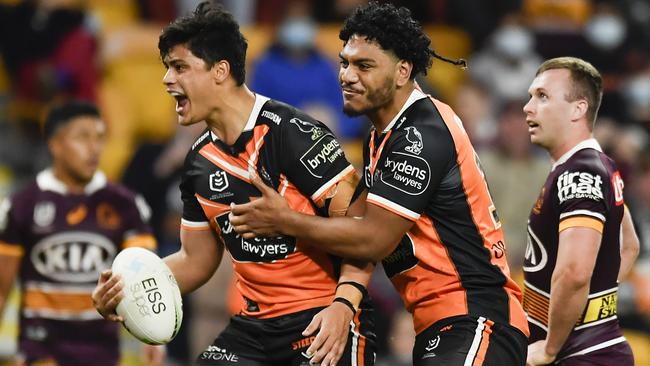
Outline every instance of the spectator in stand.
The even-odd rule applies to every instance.
[[[17,138],[9,142],[14,148],[9,149],[11,163],[19,180],[26,179],[47,165],[47,151],[40,142],[40,134],[38,122],[50,102],[74,98],[86,100],[94,100],[98,78],[98,70],[96,66],[96,41],[93,29],[81,1],[35,0],[18,2],[14,5],[0,4],[0,51],[9,77],[10,91],[14,98],[9,106],[10,120],[19,122]]]
[[[531,203],[537,198],[538,190],[548,174],[548,160],[535,152],[536,147],[532,146],[529,141],[528,127],[525,123],[525,116],[521,113],[524,103],[518,100],[507,102],[499,113],[497,123],[497,136],[493,149],[478,152],[483,166],[493,199],[501,220],[507,245],[511,269],[516,273],[521,270],[521,263],[525,253],[527,235],[526,230],[527,218],[531,208]]]
[[[254,65],[252,72],[252,89],[262,94],[300,108],[326,124],[342,139],[359,137],[365,132],[363,119],[347,117],[342,111],[343,105],[335,68],[333,62],[315,48],[316,25],[310,14],[310,8],[305,2],[293,1],[287,5],[286,17],[279,26],[276,40]],[[296,80],[291,85],[287,87],[287,80]]]
[[[536,69],[541,62],[541,58],[535,51],[535,40],[533,34],[525,27],[521,23],[516,16],[512,15],[504,18],[501,24],[494,32],[486,46],[470,60],[470,66],[468,70],[473,78],[488,86],[490,91],[494,96],[498,104],[518,98],[525,94]]]

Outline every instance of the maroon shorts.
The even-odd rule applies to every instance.
[[[565,366],[634,366],[634,359],[632,351],[628,343],[625,341],[605,348],[582,355],[570,357],[562,360],[555,363],[556,365]]]

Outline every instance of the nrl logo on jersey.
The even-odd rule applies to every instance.
[[[558,200],[562,203],[570,199],[574,199],[587,198],[595,201],[599,201],[604,199],[602,188],[603,181],[600,175],[586,172],[572,172],[566,171],[557,178]]]
[[[323,129],[310,122],[302,120],[298,118],[291,118],[289,123],[295,124],[301,132],[306,133],[312,133],[311,139],[316,140],[324,134]]]
[[[229,183],[227,175],[225,171],[217,171],[209,176],[209,186],[212,191],[221,192],[225,190],[225,189],[229,187]]]
[[[40,202],[35,205],[34,210],[33,217],[34,223],[38,226],[42,227],[46,227],[52,224],[55,218],[56,214],[56,207],[54,203],[49,201],[43,201],[45,202]]]
[[[423,144],[422,137],[421,133],[414,127],[411,126],[404,129],[407,131],[406,138],[412,145],[406,147],[405,150],[406,151],[416,155],[420,154],[423,148]]]

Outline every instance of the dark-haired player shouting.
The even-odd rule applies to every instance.
[[[430,41],[406,8],[396,8],[389,4],[371,3],[356,10],[346,21],[339,35],[345,46],[340,54],[340,79],[344,101],[344,111],[352,115],[365,114],[374,125],[364,149],[364,177],[357,190],[358,196],[349,209],[359,212],[358,217],[327,218],[308,216],[288,208],[286,202],[258,179],[254,181],[264,195],[263,199],[234,207],[231,222],[245,236],[287,234],[338,255],[382,262],[384,268],[414,319],[417,336],[413,356],[414,365],[525,365],[528,329],[521,303],[521,291],[509,276],[503,233],[475,152],[460,120],[450,107],[424,94],[417,88],[414,77],[428,69],[435,54],[429,49]]]
[[[257,171],[263,179],[288,201],[292,208],[309,215],[340,215],[346,212],[357,180],[354,169],[346,159],[339,144],[325,125],[293,107],[251,92],[244,83],[247,43],[232,16],[219,7],[204,1],[192,14],[178,19],[165,28],[159,39],[160,55],[167,69],[163,81],[168,93],[176,99],[176,110],[180,124],[189,125],[205,121],[208,127],[196,141],[187,155],[181,189],[183,208],[180,251],[165,258],[183,293],[191,292],[207,281],[220,263],[224,248],[229,252],[244,305],[227,327],[198,358],[198,365],[295,366],[310,364],[360,366],[374,364],[374,337],[369,309],[361,304],[372,267],[361,263],[353,265],[291,236],[281,235],[272,238],[244,239],[234,231],[228,217],[231,204],[248,202],[260,193],[251,183],[249,170]],[[118,277],[100,279],[95,295],[98,310],[109,318],[115,319],[114,308],[121,297]]]

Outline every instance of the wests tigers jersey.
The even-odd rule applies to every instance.
[[[495,322],[512,325],[527,334],[528,330],[521,304],[521,291],[509,276],[503,234],[478,159],[460,120],[448,106],[415,89],[401,110],[383,132],[372,131],[367,141],[364,152],[364,179],[362,183],[368,191],[367,202],[381,207],[414,222],[414,226],[406,234],[393,252],[382,261],[384,269],[403,299],[406,307],[414,316],[415,331],[419,333],[437,321],[451,316],[464,315],[483,316]]]
[[[49,169],[37,174],[36,180],[0,204],[0,254],[22,257],[18,277],[21,283],[22,299],[20,310],[20,349],[30,358],[43,356],[42,350],[56,354],[69,354],[69,358],[56,360],[63,365],[115,365],[119,355],[118,325],[103,319],[93,306],[91,295],[101,271],[108,269],[117,253],[125,247],[140,246],[155,250],[156,242],[146,221],[151,212],[143,199],[122,186],[108,183],[104,175],[98,171],[82,194],[70,193],[62,182],[58,180]],[[84,347],[70,351],[67,340],[83,342]]]
[[[624,209],[623,182],[614,161],[604,154],[596,140],[590,139],[578,144],[555,163],[530,214],[528,229],[528,242],[524,266],[525,284],[524,307],[527,313],[531,332],[530,342],[545,339],[548,328],[548,316],[551,288],[551,280],[558,254],[559,232],[569,227],[590,227],[602,233],[602,238],[590,284],[589,299],[581,317],[558,355],[558,360],[588,349],[593,351],[624,341],[616,316],[617,292],[617,280],[620,263],[620,245],[621,223]]]
[[[326,253],[297,242],[295,238],[286,236],[245,240],[234,231],[228,219],[231,203],[242,204],[262,194],[251,184],[248,171],[251,166],[266,184],[276,189],[294,210],[311,215],[326,215],[326,209],[319,208],[329,190],[354,170],[345,157],[340,145],[326,126],[291,106],[257,95],[255,105],[241,135],[233,145],[224,144],[208,129],[198,139],[187,156],[181,190],[184,205],[182,223],[183,230],[215,230],[221,238],[230,254],[237,279],[237,287],[246,302],[243,314],[260,318],[274,317],[316,307],[329,305],[335,292],[338,270],[332,257]]]

